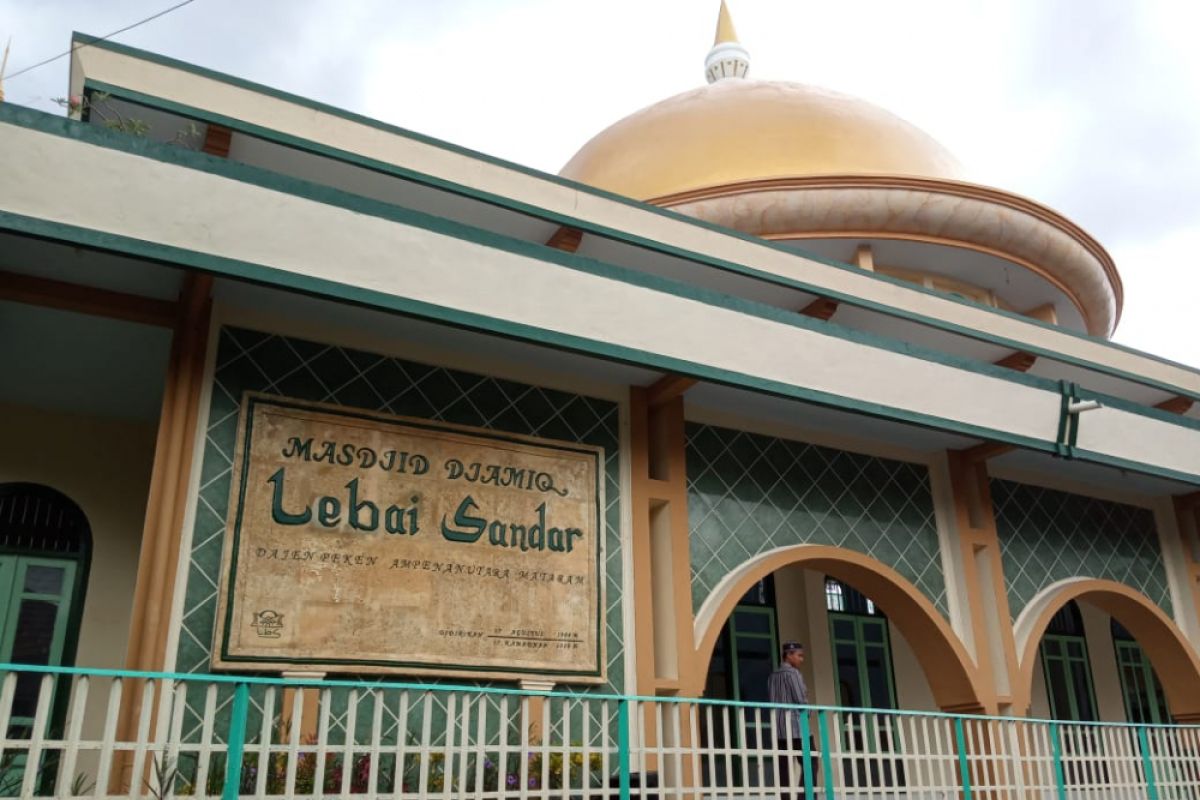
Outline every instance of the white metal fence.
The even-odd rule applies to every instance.
[[[811,798],[1000,798],[1200,800],[1200,726],[1138,726],[824,708],[798,709],[707,701],[514,691],[498,688],[339,681],[305,681],[0,666],[0,797],[329,797],[352,798],[771,798],[806,795]]]

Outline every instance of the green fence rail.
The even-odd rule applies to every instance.
[[[253,676],[158,673],[0,664],[0,797],[205,797],[588,798],[876,798],[1147,798],[1151,800],[1200,800],[1200,726],[1084,723],[918,711],[745,703],[691,698],[626,696],[591,692],[536,692],[493,686],[388,681],[292,679]]]

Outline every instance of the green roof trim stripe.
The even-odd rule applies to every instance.
[[[874,273],[865,273],[853,266],[781,245],[571,180],[421,134],[324,103],[151,52],[76,32],[73,36],[73,42],[108,50],[245,89],[515,171],[668,218],[695,227],[706,229],[813,261],[863,277],[1019,321],[1025,324],[1130,354],[1200,376],[1199,368],[1088,334],[1063,328],[1015,313],[905,282],[899,279]],[[1094,370],[1152,387],[1200,400],[1200,393],[1079,358],[967,328],[935,318],[794,281],[725,261],[739,272],[812,293],[818,293],[847,303],[945,330]],[[571,224],[601,235],[610,235],[605,227],[577,219]],[[677,254],[719,267],[719,260],[681,250]],[[350,154],[308,141],[307,146],[324,150],[333,157],[342,158]],[[222,124],[237,123],[247,127],[259,127],[226,117]],[[548,219],[556,213],[541,208],[538,214]],[[485,193],[459,187],[462,191],[483,197]],[[625,241],[646,241],[634,236],[623,235]],[[295,137],[288,137],[297,142],[307,142]],[[392,170],[402,169],[392,165],[385,165]],[[193,108],[192,113],[207,113]],[[373,160],[358,156],[365,162]]]
[[[161,144],[39,111],[6,104],[0,106],[0,123],[6,122],[42,132],[136,155],[339,208],[419,228],[608,279],[805,330],[1043,390],[1057,393],[1058,382],[980,361],[846,327],[754,301],[528,242],[294,177],[165,144]]]
[[[85,82],[86,88],[111,94],[126,101],[201,121],[222,125],[254,137],[445,191],[558,224],[578,228],[594,235],[619,241],[769,284],[829,297],[843,303],[977,340],[1094,370],[1150,387],[1200,400],[1200,395],[1179,387],[1035,346],[906,311],[795,279],[789,278],[662,243],[431,176],[403,167],[334,148],[240,120],[91,79]],[[875,273],[863,273],[857,268],[800,251],[784,248],[737,232],[703,223],[705,227],[772,247],[831,266],[915,291],[1009,316],[1061,333],[1073,333],[1033,319],[913,285],[899,279]],[[649,205],[652,210],[675,214]]]
[[[834,298],[841,302],[1005,347],[1035,353],[1064,362],[1094,368],[1100,372],[1200,400],[1200,394],[1193,394],[1181,388],[1056,353],[1044,348],[1031,347],[1015,341],[968,329],[947,322],[931,325],[926,318],[839,292],[831,292],[813,284],[764,272],[735,263],[651,241],[644,238],[433,177],[413,170],[333,148],[239,120],[97,81],[88,80],[86,88],[111,94],[129,102],[232,128],[248,135],[400,178],[555,223],[583,229],[595,235],[621,241],[770,284]],[[878,279],[910,288],[908,284],[896,278],[878,275]],[[851,270],[855,268],[812,256],[816,261]],[[939,294],[921,287],[915,287],[925,294]]]
[[[1159,408],[1144,405],[1122,398],[1102,393],[1090,391],[1084,387],[1076,385],[1078,399],[1083,400],[1094,399],[1104,406],[1164,422],[1200,431],[1200,419],[1193,418],[1163,410]]]
[[[498,319],[252,263],[0,211],[0,227],[211,272],[413,316],[643,367],[648,366],[721,384],[925,427],[1055,453],[1056,443],[797,386],[685,360]],[[0,123],[8,123],[208,173],[424,229],[620,281],[807,330],[1049,391],[1058,391],[1058,382],[853,330],[769,306],[566,253],[293,178],[176,147],[152,142],[34,110],[6,104],[0,106]],[[1141,464],[1137,470],[1200,484],[1200,476],[1179,477],[1182,473]],[[1101,463],[1116,463],[1096,453]]]
[[[936,431],[948,431],[975,438],[990,439],[1044,452],[1055,450],[1052,442],[853,399],[622,346],[506,321],[318,278],[304,276],[271,267],[55,222],[0,211],[0,230],[8,230],[157,261],[167,265],[192,268],[222,276],[300,292],[318,297],[331,298],[370,308],[387,310],[468,330],[481,331],[512,339],[625,364],[692,376],[712,382],[837,409],[848,410],[884,419],[914,424]]]

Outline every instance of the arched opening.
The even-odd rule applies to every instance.
[[[703,690],[713,658],[730,623],[746,595],[781,569],[798,567],[820,577],[809,604],[820,603],[822,624],[828,625],[829,591],[825,579],[831,579],[840,587],[843,608],[835,614],[846,615],[850,590],[879,611],[878,618],[891,624],[906,642],[906,651],[916,663],[938,709],[969,712],[995,711],[995,701],[979,683],[975,665],[949,624],[925,595],[892,568],[861,553],[831,546],[802,545],[772,550],[748,561],[724,579],[700,609],[695,622],[696,662],[701,668],[686,691],[697,695]],[[873,657],[868,638],[848,624],[842,635],[846,659],[853,655],[861,665],[859,649]],[[832,658],[837,650],[832,646],[823,654],[814,650],[811,658]],[[837,632],[820,632],[831,644],[839,638]],[[814,701],[831,704],[838,702],[835,697],[816,697]],[[838,665],[830,664],[835,676]],[[781,591],[777,581],[773,591]]]
[[[1071,719],[1144,722],[1163,716],[1189,722],[1200,720],[1200,658],[1164,611],[1135,589],[1115,582],[1080,578],[1060,582],[1045,589],[1027,605],[1015,625],[1017,650],[1020,656],[1020,677],[1017,707],[1028,713]]]
[[[74,661],[91,553],[91,532],[86,516],[72,500],[51,487],[27,483],[0,484],[0,663],[47,665],[72,665]],[[17,680],[10,722],[10,735],[27,735],[36,709],[39,681],[37,674],[21,674]],[[65,699],[65,693],[56,700],[55,717],[61,716],[57,701]]]

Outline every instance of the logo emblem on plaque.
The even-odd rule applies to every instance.
[[[265,610],[254,613],[254,619],[250,626],[255,628],[259,637],[264,638],[280,638],[280,632],[283,626],[283,615],[273,610]]]

